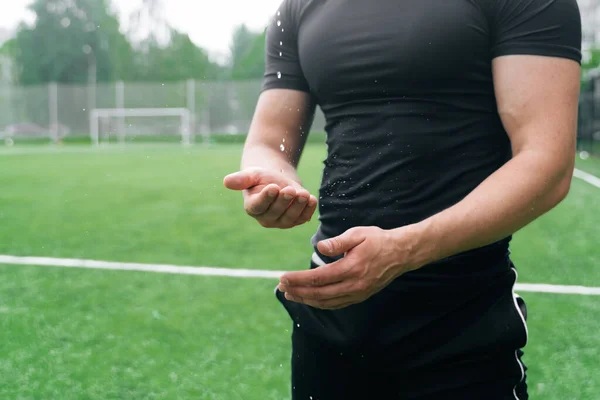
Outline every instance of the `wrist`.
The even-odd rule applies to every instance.
[[[399,255],[398,259],[403,260],[404,268],[410,271],[419,269],[440,259],[439,252],[439,242],[431,218],[418,223],[391,230],[392,238],[395,248]]]

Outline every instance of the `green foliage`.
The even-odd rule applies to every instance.
[[[231,65],[234,66],[239,64],[246,56],[248,52],[252,47],[254,42],[257,35],[246,27],[243,23],[235,29],[233,34],[230,48],[231,54]]]
[[[599,48],[595,48],[590,51],[590,55],[589,59],[582,63],[582,71],[586,71],[600,67],[600,50]]]
[[[8,56],[9,57],[14,58],[16,54],[17,50],[17,43],[15,38],[12,38],[4,43],[0,48],[0,55]]]
[[[210,60],[207,53],[192,42],[188,35],[172,30],[169,43],[162,45],[152,36],[141,43],[139,47],[134,48],[125,35],[121,32],[118,19],[110,10],[109,0],[37,0],[29,7],[37,17],[33,26],[21,26],[14,41],[8,42],[2,47],[13,51],[17,66],[20,84],[44,84],[49,82],[70,83],[84,83],[88,81],[92,66],[96,67],[95,81],[106,82],[119,80],[132,81],[152,81],[169,82],[190,79],[214,79],[222,75],[223,68]],[[154,7],[152,2],[143,6]]]
[[[235,58],[232,67],[232,78],[237,80],[248,79],[260,79],[263,75],[265,67],[265,59],[264,55],[266,40],[266,32],[255,34],[252,43],[242,57]]]
[[[598,48],[590,49],[589,58],[582,63],[581,68],[582,73],[581,76],[582,77],[581,82],[581,90],[586,91],[590,89],[589,81],[586,77],[587,73],[591,71],[600,67],[600,49]]]
[[[165,82],[182,81],[188,79],[214,79],[218,77],[221,67],[210,60],[206,51],[196,46],[187,35],[171,29],[170,40],[167,45],[162,45],[152,36],[143,42],[135,54],[135,66],[131,71],[131,80],[138,81],[150,81]]]
[[[115,15],[110,12],[107,0],[36,0],[29,8],[37,17],[32,27],[21,26],[16,37],[16,61],[21,84],[37,84],[50,82],[71,83],[87,82],[89,69],[95,65],[97,69],[97,80],[101,82],[113,80],[131,67],[131,47],[119,29],[119,23]]]

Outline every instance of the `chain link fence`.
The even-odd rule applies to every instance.
[[[239,136],[241,141],[249,128],[261,87],[261,81],[225,81],[211,82],[190,80],[186,82],[168,83],[118,83],[92,85],[76,85],[8,86],[0,87],[0,138],[19,140],[31,139],[58,140],[66,137],[86,140],[90,137],[91,111],[95,109],[182,108],[189,109],[191,114],[190,131],[192,136],[213,137]],[[105,137],[114,136],[133,138],[142,136],[180,139],[181,119],[158,116],[154,118],[144,117],[111,118],[101,121],[100,130]],[[600,156],[600,77],[581,93],[579,110],[578,151]],[[324,132],[325,120],[321,112],[317,111],[312,131]]]
[[[261,81],[217,81],[211,82],[190,80],[186,82],[166,83],[116,83],[92,85],[69,85],[53,84],[27,87],[11,86],[0,87],[0,137],[22,140],[29,138],[57,140],[64,138],[89,138],[92,109],[127,109],[182,108],[189,109],[192,116],[190,130],[193,136],[215,137],[245,135],[249,128],[261,87]],[[101,121],[100,128],[103,134],[118,134],[126,137],[151,136],[179,137],[181,119],[157,116],[156,118],[141,117],[112,118]],[[323,132],[325,124],[324,116],[318,111],[313,126],[313,131]]]

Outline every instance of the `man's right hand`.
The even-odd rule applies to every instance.
[[[317,198],[313,196],[297,182],[283,175],[284,174],[261,168],[248,168],[224,177],[224,184],[227,189],[243,191],[244,201],[244,206],[246,213],[257,220],[263,227],[272,228],[287,229],[304,224],[312,218],[317,206]]]

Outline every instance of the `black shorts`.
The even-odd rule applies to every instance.
[[[527,400],[526,368],[521,359],[527,341],[526,306],[521,298],[514,295],[512,288],[516,280],[516,272],[509,260],[505,268],[496,268],[494,280],[489,277],[483,283],[478,270],[471,293],[463,287],[458,288],[453,300],[442,284],[440,290],[444,295],[435,296],[435,286],[415,293],[406,282],[395,284],[362,304],[335,311],[318,310],[287,301],[281,292],[275,292],[293,320],[292,349],[292,378],[291,391],[293,400],[356,400],[384,399],[415,400]],[[460,282],[469,281],[468,272]],[[318,267],[313,260],[311,267]]]

